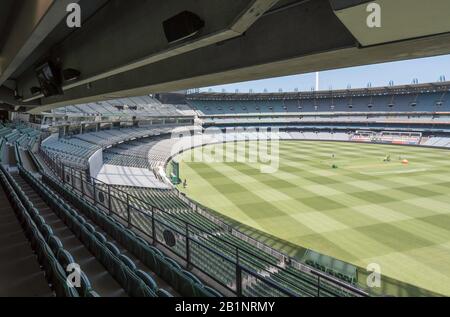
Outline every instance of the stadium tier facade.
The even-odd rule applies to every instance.
[[[428,84],[331,91],[250,94],[204,93],[188,93],[179,104],[166,104],[151,96],[137,97],[80,105],[71,105],[37,115],[11,113],[9,122],[3,123],[0,129],[2,161],[0,175],[4,199],[11,204],[10,215],[24,231],[23,240],[31,243],[26,251],[34,255],[30,260],[39,279],[34,295],[82,296],[246,296],[251,297],[292,296],[296,297],[323,296],[450,295],[445,287],[433,287],[391,276],[384,277],[383,281],[388,287],[372,288],[365,282],[368,274],[365,268],[344,259],[286,242],[294,252],[286,252],[283,240],[222,214],[212,206],[205,206],[183,190],[190,187],[191,179],[186,183],[183,164],[178,165],[178,160],[183,154],[213,145],[246,142],[250,144],[261,140],[288,142],[286,146],[293,148],[302,141],[314,147],[330,146],[330,167],[339,170],[339,149],[329,144],[390,144],[424,150],[450,150],[450,82]],[[67,265],[91,260],[93,265],[81,265],[81,284],[73,287],[67,284]],[[419,154],[397,157],[404,166]],[[384,162],[395,159],[383,152]],[[66,239],[73,239],[74,243],[66,244]],[[369,181],[366,174],[360,181]]]

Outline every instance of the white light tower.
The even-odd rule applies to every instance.
[[[318,91],[320,87],[319,78],[319,72],[316,72],[316,80],[315,91]]]

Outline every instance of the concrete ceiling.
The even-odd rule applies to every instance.
[[[444,54],[450,53],[450,37],[445,20],[433,21],[431,10],[442,11],[437,3],[414,0],[414,10],[403,10],[398,6],[389,6],[389,10],[399,11],[388,13],[384,30],[368,30],[363,19],[367,0],[180,0],[78,0],[1,0],[0,5],[0,86],[0,104],[9,104],[34,113],[69,104],[82,103],[127,96],[155,93],[321,70]],[[63,94],[49,97],[31,94],[30,88],[38,85],[34,69],[40,63],[50,60],[61,69],[74,68],[82,73],[76,81],[62,83]],[[176,43],[168,43],[162,25],[163,21],[185,10],[193,12],[205,20],[205,27],[195,36]],[[66,4],[77,1],[82,9],[82,28],[70,30],[66,25]],[[422,28],[410,28],[402,22],[421,18]],[[379,5],[386,7],[390,1],[378,0]],[[14,98],[14,87],[23,99]]]
[[[6,36],[5,36],[8,32],[8,28],[9,22],[13,17],[13,13],[18,11],[14,9],[14,5],[18,3],[20,1],[14,0],[2,0],[0,3],[0,48],[2,47],[4,40]]]

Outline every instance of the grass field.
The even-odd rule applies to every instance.
[[[260,236],[265,242],[294,256],[302,254],[299,250],[310,249],[343,260],[364,269],[370,262],[381,265],[381,272],[386,281],[393,279],[397,281],[382,286],[381,292],[396,295],[409,295],[407,283],[439,294],[450,295],[450,151],[413,147],[349,143],[281,141],[279,148],[279,167],[276,172],[269,174],[260,173],[259,164],[231,162],[214,163],[180,161],[181,179],[187,179],[187,189],[180,187],[189,197],[210,208],[245,225],[243,229],[253,235]],[[181,154],[185,160],[195,151],[211,152],[211,145]],[[391,155],[391,162],[382,162],[387,153]],[[408,165],[401,164],[400,158],[410,160]],[[247,142],[246,147],[248,151],[255,151]]]

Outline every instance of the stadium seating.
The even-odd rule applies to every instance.
[[[223,115],[247,115],[262,115],[266,114],[275,115],[282,115],[300,113],[353,112],[428,112],[435,111],[448,112],[450,109],[450,102],[441,92],[420,93],[414,93],[403,95],[378,95],[374,97],[369,96],[343,97],[338,96],[315,98],[314,97],[298,99],[293,98],[289,99],[277,99],[272,98],[260,99],[256,93],[253,100],[250,96],[246,95],[240,100],[218,100],[217,95],[213,101],[208,94],[201,94],[191,97],[188,96],[188,102],[197,112],[200,117],[211,116],[217,117]]]
[[[191,237],[190,260],[195,267],[232,289],[236,288],[235,261],[237,247],[241,250],[240,263],[259,276],[265,276],[266,282],[252,276],[247,276],[242,291],[243,295],[256,296],[263,290],[268,294],[280,296],[287,294],[276,290],[278,286],[284,288],[284,292],[291,291],[294,296],[314,296],[322,291],[328,296],[342,294],[332,285],[328,294],[309,276],[310,280],[303,281],[304,277],[293,274],[288,281],[297,279],[306,283],[300,293],[298,288],[283,280],[284,269],[292,269],[271,255],[261,252],[258,248],[223,230],[221,226],[199,213],[192,210],[191,206],[182,199],[175,192],[168,190],[142,189],[118,187],[119,189],[131,194],[130,205],[137,209],[144,209],[147,204],[155,207],[165,212],[156,212],[158,221],[155,234],[159,242],[164,240],[164,229],[171,229],[183,232],[188,224]],[[136,245],[133,245],[135,252],[131,251],[134,255],[172,286],[181,294],[209,296],[218,295],[216,292],[195,280],[194,285],[199,285],[198,289],[190,283],[186,283],[185,278],[193,282],[193,277],[174,262],[167,258],[163,257],[167,263],[155,266],[155,260],[146,259],[144,255],[136,251]],[[162,142],[167,143],[156,147],[155,156],[149,155],[150,160],[154,159],[160,164],[165,162],[171,155],[171,146],[180,141],[156,137],[141,141],[133,140],[131,146],[128,142],[120,144],[111,152],[125,153],[130,150],[130,158],[135,154],[142,159],[145,152],[154,148]],[[96,148],[92,143],[75,138],[67,140],[58,140],[60,144],[68,145],[74,153],[88,153]],[[131,216],[134,226],[145,234],[151,233],[153,229],[150,223],[144,216],[134,212]],[[175,254],[186,255],[186,241],[179,241],[173,250]],[[123,203],[112,208],[123,215]],[[253,133],[247,136],[246,139],[254,139],[264,136]],[[239,135],[227,136],[226,140],[239,139]],[[268,281],[276,286],[268,289],[264,284]],[[117,130],[107,135],[122,137]],[[154,291],[154,295],[168,295],[163,291]],[[44,176],[45,183],[51,180],[57,183],[55,179]],[[42,171],[43,164],[32,156]],[[134,268],[130,261],[122,259],[129,267]],[[109,234],[107,227],[103,224],[102,229]],[[289,133],[283,133],[284,138],[291,137]],[[180,149],[187,148],[187,144],[182,143]],[[123,241],[115,238],[119,245],[123,245]],[[177,274],[167,270],[168,266],[172,268]],[[100,134],[100,138],[105,139],[106,135]],[[81,204],[82,199],[78,198],[77,204]],[[118,221],[117,226],[125,229]],[[45,188],[40,189],[41,193],[46,192]],[[35,180],[35,187],[40,183]],[[86,207],[78,210],[86,211]],[[129,234],[137,238],[133,232]],[[26,175],[22,168],[20,172]],[[331,137],[327,134],[324,138]],[[113,201],[114,206],[118,201]],[[102,211],[97,210],[107,217]],[[130,250],[130,245],[125,248]],[[253,255],[259,254],[260,258]],[[306,291],[309,287],[312,291]],[[173,286],[180,284],[184,286]]]
[[[131,194],[130,203],[141,209],[145,208],[146,203],[172,213],[174,216],[168,216],[164,213],[158,213],[159,225],[156,226],[158,241],[164,241],[163,230],[169,228],[175,231],[182,232],[186,227],[186,223],[189,223],[189,232],[196,237],[191,242],[191,260],[194,265],[217,279],[223,284],[231,288],[235,287],[236,277],[233,263],[236,256],[236,247],[240,250],[239,262],[252,271],[262,274],[291,291],[296,296],[336,296],[353,296],[350,292],[342,291],[334,285],[327,285],[318,287],[316,277],[302,272],[292,267],[287,266],[275,257],[261,251],[256,247],[227,232],[223,228],[202,215],[192,210],[185,202],[169,191],[159,200],[154,198],[155,190],[149,189],[120,187],[120,189]],[[249,296],[259,296],[263,294],[273,296],[286,296],[286,294],[273,288],[261,287],[261,281],[257,280],[254,287],[247,285],[243,294]],[[145,218],[134,216],[133,223],[144,232],[149,233],[153,230],[151,224]],[[185,255],[186,242],[182,239],[171,249],[175,254]],[[259,289],[264,289],[264,293],[260,293]],[[116,206],[116,210],[120,210],[120,206]],[[209,250],[215,250],[216,254]],[[227,262],[224,257],[229,259]]]
[[[20,188],[8,174],[8,172],[0,165],[0,174],[1,182],[9,196],[11,202],[15,208],[17,215],[30,242],[37,255],[39,261],[45,272],[47,280],[53,287],[56,296],[73,297],[78,297],[79,293],[77,289],[68,287],[67,282],[67,274],[61,263],[57,258],[58,254],[67,252],[62,248],[62,244],[52,241],[60,241],[54,236],[52,231],[45,222],[37,210],[21,191]],[[96,293],[90,287],[88,282],[86,282],[83,289],[79,290],[83,296],[96,296]]]
[[[193,111],[188,107],[181,105],[178,106],[169,104],[163,104],[155,98],[148,96],[143,96],[137,97],[124,98],[108,101],[78,105],[71,105],[64,107],[53,109],[52,113],[58,114],[75,115],[90,115],[113,116],[119,116],[123,117],[128,116],[155,117],[193,116]]]
[[[156,296],[160,293],[167,295],[167,292],[158,288],[157,285],[148,274],[139,269],[129,257],[121,253],[111,242],[106,239],[104,234],[95,229],[87,220],[79,215],[77,211],[72,208],[48,188],[34,178],[33,185],[39,190],[40,194],[47,194],[46,198],[48,203],[59,212],[59,215],[89,250],[103,265],[108,271],[122,286],[129,296]],[[21,169],[21,171],[31,179],[31,175]]]
[[[115,220],[105,213],[100,209],[78,195],[66,188],[55,179],[48,176],[43,177],[44,183],[48,184],[61,195],[76,205],[80,206],[80,210],[90,219],[96,224],[133,254],[141,261],[150,268],[183,296],[216,296],[220,294],[205,286],[200,281],[192,281],[190,275],[186,274],[176,262],[164,256],[160,251],[149,245],[146,241],[139,237],[132,231],[124,227],[120,222]]]
[[[104,151],[104,160],[105,164],[110,164],[115,165],[126,166],[151,169],[148,154],[150,148],[159,141],[159,137],[155,137],[148,140],[137,140],[129,142],[125,144],[119,144],[115,146]]]
[[[256,247],[225,231],[218,225],[202,215],[192,210],[191,206],[170,190],[162,190],[125,187],[115,187],[120,190],[129,193],[131,198],[124,196],[121,203],[118,199],[112,201],[112,208],[118,216],[125,220],[127,216],[124,201],[138,209],[145,210],[146,206],[152,206],[165,212],[156,212],[158,224],[154,229],[146,217],[137,213],[133,213],[129,216],[134,227],[140,230],[142,234],[150,235],[155,228],[157,241],[164,241],[164,229],[170,229],[176,232],[185,232],[187,223],[192,235],[190,261],[199,269],[231,289],[237,288],[234,262],[237,248],[241,249],[240,263],[253,272],[265,277],[264,281],[249,275],[242,290],[243,294],[249,296],[265,295],[280,296],[290,292],[298,296],[349,296],[355,294],[343,290],[332,283],[324,282],[318,287],[316,277],[288,265],[277,258],[263,252]],[[150,163],[150,167],[164,165],[171,155],[189,147],[191,140],[185,144],[178,139],[170,139],[158,137],[149,137],[145,139],[129,141],[104,151],[116,159],[115,164],[148,168],[148,164],[144,165],[145,153],[149,153],[147,158]],[[285,139],[350,141],[354,134],[345,132],[283,131],[279,134]],[[268,134],[250,133],[243,138],[236,133],[225,136],[222,141],[245,139],[256,139],[260,137],[268,137]],[[182,238],[171,250],[176,254],[186,257],[186,242]],[[311,262],[310,266],[331,274],[328,270]],[[336,275],[339,279],[353,283],[355,282],[344,277]],[[274,283],[275,287],[267,287],[266,283]],[[174,151],[173,147],[176,143],[180,147]],[[109,135],[121,136],[115,131]],[[167,279],[172,280],[165,273],[161,272]],[[106,162],[113,159],[106,157]],[[284,288],[281,292],[278,287]]]
[[[93,155],[100,147],[91,143],[77,139],[73,138],[71,139],[67,139],[51,140],[42,145],[43,149],[52,155],[56,157],[67,165],[73,166],[82,169],[86,169],[88,165],[88,161],[89,157]]]
[[[17,143],[20,146],[24,148],[32,148],[36,142],[39,137],[40,133],[38,130],[29,127],[23,124],[0,124],[0,138],[4,139],[8,143],[13,144]]]
[[[172,127],[162,127],[160,128],[132,128],[117,130],[103,130],[98,132],[94,132],[85,134],[76,135],[75,137],[82,140],[98,145],[104,148],[111,146],[115,144],[136,139],[139,138],[168,133],[174,128]]]
[[[445,147],[450,148],[450,138],[446,137],[432,137],[428,139],[427,140],[427,141],[423,143],[422,144],[422,145],[434,147]]]
[[[165,190],[145,188],[129,187],[125,187],[117,186],[117,188],[131,194],[134,197],[139,198],[134,201],[130,202],[135,203],[138,207],[142,206],[142,203],[147,203],[151,205],[156,206],[166,211],[171,212],[182,212],[190,210],[190,206],[189,206],[182,200],[178,196],[173,190]]]

